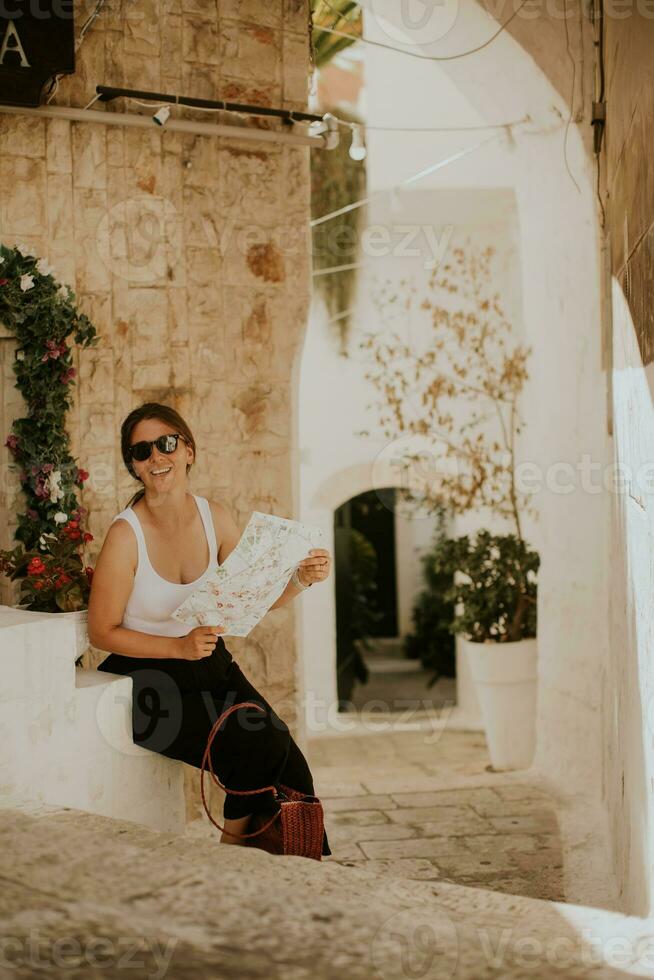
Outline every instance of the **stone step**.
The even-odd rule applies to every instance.
[[[403,650],[404,639],[400,637],[390,637],[388,638],[372,638],[370,641],[370,649],[363,651],[364,658],[371,661],[375,659],[392,659],[400,661],[408,660]],[[408,662],[419,663],[417,660]]]
[[[2,876],[3,934],[12,938],[2,952],[13,979],[33,978],[35,938],[40,969],[50,960],[61,973],[77,964],[90,975],[89,956],[101,957],[103,975],[118,975],[120,965],[138,956],[140,976],[280,978],[400,978],[417,974],[430,980],[523,980],[525,976],[577,980],[614,980],[626,976],[650,976],[651,922],[603,910],[544,901],[443,882],[377,876],[373,871],[291,857],[273,856],[259,850],[151,831],[132,823],[73,811],[33,806],[0,810],[0,872]]]

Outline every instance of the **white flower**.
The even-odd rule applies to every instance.
[[[20,287],[23,292],[30,290],[34,285],[34,279],[32,275],[29,274],[25,274],[20,277]]]
[[[57,470],[53,470],[50,474],[46,484],[49,491],[50,500],[53,504],[64,497],[64,492],[60,485],[61,477],[61,472]]]
[[[62,524],[64,523],[69,519],[66,513],[60,511],[54,514],[54,520],[56,524]]]
[[[16,353],[16,359],[22,362],[25,358],[25,352],[22,350],[18,350]]]
[[[55,270],[48,262],[45,258],[40,258],[36,264],[37,271],[42,275],[53,275]]]
[[[5,262],[5,258],[1,256],[0,257],[0,264],[3,264]]]
[[[58,295],[65,299],[69,299],[69,293],[70,291],[68,285],[62,284],[57,291]]]

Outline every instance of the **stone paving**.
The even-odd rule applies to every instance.
[[[310,740],[308,754],[318,793],[323,800],[333,862],[390,876],[464,884],[512,894],[559,901],[563,899],[563,857],[554,803],[541,789],[524,782],[524,774],[491,772],[484,739],[481,733],[426,730],[390,731],[317,737]]]

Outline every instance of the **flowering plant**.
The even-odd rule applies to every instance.
[[[20,606],[34,611],[51,612],[69,612],[87,608],[93,569],[84,563],[83,552],[84,546],[93,539],[93,535],[81,529],[81,520],[85,509],[79,508],[69,517],[62,511],[55,515],[59,527],[57,532],[41,534],[37,549],[29,549],[20,544],[12,550],[0,550],[0,571],[13,580],[21,580]]]
[[[96,330],[88,318],[76,309],[74,292],[67,285],[59,284],[46,260],[32,256],[24,245],[10,248],[0,244],[0,322],[16,336],[17,346],[13,368],[17,387],[26,402],[26,416],[15,420],[5,443],[13,459],[12,468],[18,470],[21,487],[27,503],[25,513],[19,514],[15,538],[31,553],[42,538],[49,535],[59,539],[59,524],[76,512],[80,536],[85,535],[80,523],[84,512],[79,506],[77,493],[89,476],[70,454],[69,439],[65,423],[76,373],[69,338],[85,348],[97,343]]]

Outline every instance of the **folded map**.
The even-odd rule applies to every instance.
[[[171,615],[175,620],[194,626],[224,626],[223,636],[247,636],[285,589],[294,570],[313,548],[322,546],[323,533],[321,529],[290,520],[254,511],[236,547],[222,564],[216,567],[199,588],[190,595]]]

